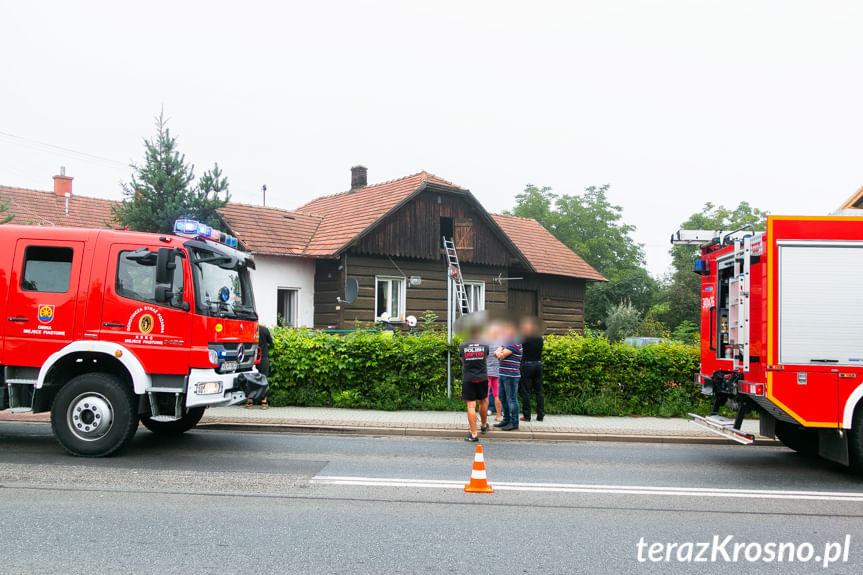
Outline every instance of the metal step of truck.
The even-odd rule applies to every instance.
[[[742,431],[734,428],[734,420],[716,415],[705,417],[691,413],[687,414],[692,418],[691,422],[718,435],[722,436],[742,444],[747,445],[754,443],[754,435]]]

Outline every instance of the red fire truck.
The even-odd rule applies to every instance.
[[[759,412],[761,436],[777,437],[788,447],[863,470],[863,274],[863,218],[850,216],[806,217],[769,216],[765,233],[742,230],[731,232],[681,230],[672,237],[672,244],[701,245],[701,256],[694,265],[701,278],[701,368],[698,377],[704,393],[713,395],[713,415],[707,418],[693,416],[696,423],[746,445],[754,438],[740,429],[745,414]],[[716,414],[725,403],[737,412],[734,421]]]
[[[259,355],[257,322],[248,269],[255,267],[251,256],[236,250],[236,239],[195,221],[181,220],[175,223],[174,236],[93,229],[0,225],[0,369],[0,410],[50,412],[53,432],[66,451],[78,456],[107,456],[130,442],[140,422],[156,434],[177,435],[197,425],[206,407],[232,405],[267,392],[267,379],[254,368]]]

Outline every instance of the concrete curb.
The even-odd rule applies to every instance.
[[[314,433],[355,435],[454,438],[462,438],[466,433],[466,429],[390,427],[302,424],[231,422],[210,421],[201,423],[195,428],[203,430],[259,432],[272,433]],[[506,440],[580,441],[670,444],[710,445],[740,445],[733,441],[719,437],[676,435],[652,435],[585,432],[560,432],[494,431],[483,435],[483,439]],[[766,438],[756,438],[753,445],[775,447],[783,445],[779,441]]]

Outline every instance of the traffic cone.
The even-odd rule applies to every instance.
[[[483,493],[491,493],[494,491],[487,481],[484,460],[483,450],[481,445],[476,445],[475,457],[469,484],[465,484],[464,492]]]

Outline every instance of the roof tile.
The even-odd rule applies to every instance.
[[[68,215],[66,211],[66,197],[56,196],[53,192],[0,186],[0,197],[10,200],[9,212],[15,214],[12,223],[30,223],[34,224],[79,227],[119,228],[119,224],[113,221],[111,210],[116,201],[73,195],[69,199]]]

